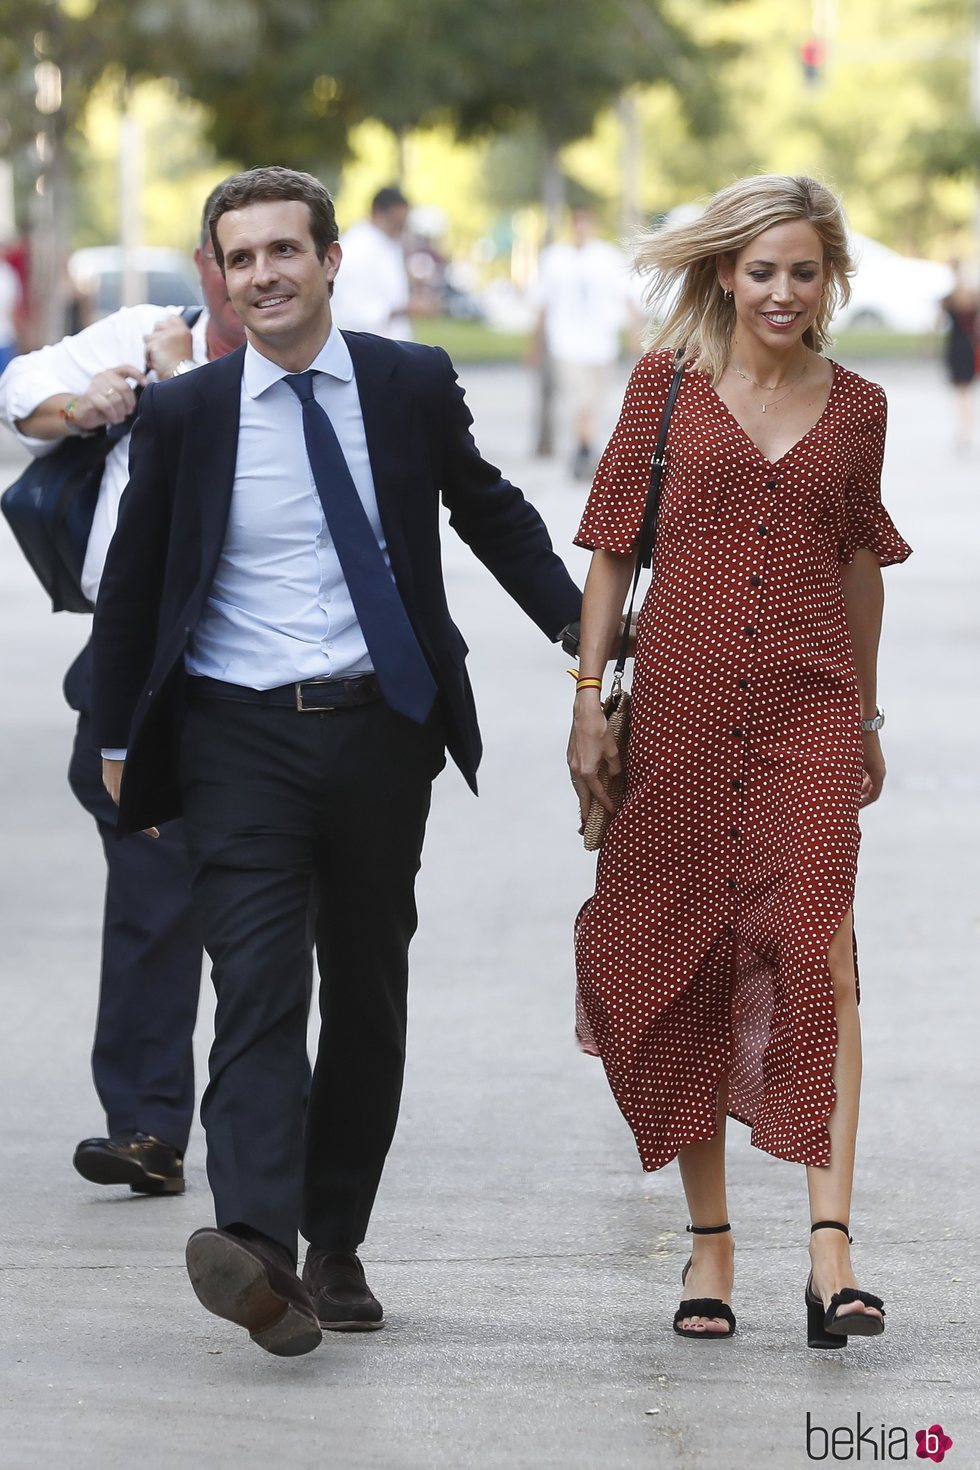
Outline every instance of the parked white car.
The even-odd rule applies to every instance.
[[[197,273],[191,260],[180,251],[164,247],[143,247],[135,252],[135,264],[142,275],[144,288],[139,295],[139,301],[160,306],[190,306],[200,304],[201,298]],[[119,245],[81,248],[68,257],[68,272],[77,291],[89,298],[91,313],[96,320],[117,310],[121,303],[123,252]]]
[[[904,256],[875,240],[861,234],[851,234],[858,269],[852,280],[852,295],[848,306],[835,318],[834,327],[844,330],[879,330],[909,333],[927,333],[936,329],[940,311],[940,303],[954,285],[951,267],[935,261]]]

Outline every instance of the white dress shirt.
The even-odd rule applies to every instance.
[[[192,634],[185,657],[186,671],[259,690],[321,677],[338,677],[371,671],[372,665],[323,511],[306,451],[301,403],[284,379],[286,371],[247,345],[241,385],[241,413],[236,468],[225,541],[205,609]],[[352,361],[344,338],[335,327],[313,363],[315,398],[331,420],[358,494],[387,563],[387,557]]]
[[[13,360],[0,379],[0,419],[12,427],[25,448],[36,458],[50,453],[62,440],[37,440],[22,434],[14,428],[15,421],[24,419],[51,396],[64,393],[79,395],[85,392],[95,374],[126,364],[142,368],[146,359],[145,339],[164,315],[179,314],[182,308],[139,305],[119,310],[78,333]],[[115,529],[120,499],[128,481],[129,434],[118,442],[107,457],[80,580],[85,596],[95,603],[110,540]],[[192,329],[193,359],[198,365],[208,361],[207,336],[208,313],[204,309]]]
[[[343,257],[335,282],[331,308],[334,321],[341,328],[368,332],[397,340],[412,340],[412,330],[407,311],[410,287],[402,242],[388,235],[368,219],[355,225],[340,238]]]

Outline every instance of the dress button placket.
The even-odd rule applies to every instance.
[[[749,586],[756,595],[750,618],[742,627],[743,637],[749,641],[744,672],[737,680],[738,687],[745,695],[742,708],[743,725],[734,727],[732,733],[734,740],[741,742],[739,773],[730,780],[735,811],[740,816],[745,797],[747,750],[744,738],[748,722],[749,698],[761,611],[761,594],[764,588],[763,564],[771,528],[773,510],[772,501],[767,497],[760,506],[755,530],[762,545],[750,548],[753,560],[759,569],[751,572],[748,579]],[[739,859],[738,850],[739,827],[733,824],[728,831],[733,847],[730,874],[727,880],[729,900],[725,908],[729,919],[724,928],[725,937],[734,938],[737,919]],[[778,481],[773,477],[765,481],[765,491],[772,493],[778,488]]]

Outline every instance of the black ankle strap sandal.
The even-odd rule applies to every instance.
[[[722,1340],[730,1338],[736,1330],[736,1319],[731,1307],[726,1303],[716,1298],[683,1299],[673,1319],[673,1329],[676,1334],[692,1340]],[[720,1318],[728,1323],[728,1332],[707,1329],[699,1330],[680,1327],[680,1322],[689,1317]],[[719,1226],[707,1227],[687,1226],[688,1233],[699,1235],[711,1235],[731,1232],[730,1222]],[[693,1262],[693,1256],[685,1265],[682,1272],[682,1286],[684,1285]]]
[[[854,1288],[845,1288],[833,1294],[827,1308],[813,1290],[812,1270],[805,1289],[805,1302],[807,1313],[807,1339],[809,1347],[817,1349],[834,1349],[844,1347],[849,1336],[875,1336],[883,1333],[885,1312],[882,1300],[871,1293]],[[849,1244],[852,1240],[847,1225],[838,1221],[826,1220],[817,1222],[811,1226],[811,1234],[820,1229],[836,1229],[847,1235]],[[882,1314],[877,1316],[866,1313],[845,1312],[840,1316],[840,1308],[858,1302]]]

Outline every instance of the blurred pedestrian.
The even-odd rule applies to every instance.
[[[130,832],[182,812],[218,1003],[209,1084],[202,1107],[217,1227],[195,1231],[186,1248],[190,1279],[205,1308],[243,1327],[265,1350],[288,1357],[317,1347],[322,1330],[372,1330],[384,1322],[358,1256],[396,1123],[404,1067],[409,944],[417,923],[414,890],[433,781],[450,753],[474,788],[480,741],[461,637],[447,609],[439,545],[439,498],[451,509],[453,526],[544,633],[555,640],[582,602],[533,507],[476,450],[463,393],[442,350],[333,329],[330,290],[342,261],[331,197],[313,176],[271,166],[231,178],[212,205],[210,237],[249,338],[246,349],[180,383],[147,389],[133,434],[131,473],[95,616],[95,710],[107,788],[120,803],[120,828]],[[306,980],[314,940],[319,960],[321,1031],[307,1107]],[[301,1282],[296,1274],[298,1229],[309,1243]]]
[[[574,443],[572,473],[575,479],[591,479],[595,468],[597,436],[615,365],[622,351],[624,331],[631,327],[636,332],[639,321],[627,258],[620,249],[597,235],[597,217],[592,209],[581,205],[570,212],[571,239],[547,246],[541,253],[532,299],[538,311],[530,361],[536,366],[546,350],[555,364],[561,413],[570,419]]]
[[[398,340],[411,340],[413,334],[410,318],[415,309],[405,255],[405,236],[409,212],[408,200],[397,186],[391,185],[379,190],[372,199],[370,218],[356,223],[339,238],[345,269],[335,285],[332,312],[340,328],[367,332]]]
[[[644,511],[651,455],[677,364],[683,369],[667,437],[667,462],[653,579],[639,618],[626,794],[601,850],[595,895],[580,913],[576,933],[581,1038],[601,1058],[648,1171],[678,1157],[694,1240],[674,1329],[698,1340],[732,1335],[734,1256],[725,1185],[726,1116],[750,1125],[755,1147],[805,1166],[811,1217],[811,1275],[806,1287],[808,1344],[827,1349],[884,1330],[882,1301],[859,1287],[850,1262],[848,1234],[861,1075],[861,1049],[852,909],[859,841],[858,810],[879,798],[884,776],[875,668],[882,609],[881,566],[904,561],[910,552],[880,502],[886,407],[881,388],[822,356],[834,310],[848,299],[851,263],[841,203],[814,179],[764,176],[740,181],[716,195],[701,217],[647,237],[639,264],[659,274],[650,300],[664,321],[631,378],[617,429],[601,461],[576,542],[594,552],[584,598],[580,678],[598,684],[634,567],[633,548]],[[602,793],[599,768],[620,769],[595,687],[582,687],[577,695],[568,759],[583,809]]]
[[[21,286],[18,274],[4,257],[0,254],[0,373],[2,373],[17,352],[17,341],[16,318],[21,299]]]
[[[194,1110],[193,1036],[203,959],[199,924],[192,908],[186,851],[180,822],[166,823],[156,843],[141,835],[116,837],[116,809],[104,789],[100,753],[93,743],[91,717],[91,644],[86,645],[65,676],[65,696],[78,717],[68,780],[77,799],[96,821],[107,865],[99,998],[92,1062],[96,1090],[106,1114],[107,1136],[82,1140],[74,1155],[74,1166],[85,1179],[149,1194],[175,1194],[184,1190],[183,1159]],[[180,309],[143,305],[122,309],[70,337],[16,359],[0,379],[0,415],[32,454],[42,456],[68,437],[102,432],[129,419],[144,384],[181,375],[241,344],[244,330],[230,302],[206,229],[209,200],[195,257],[206,305],[191,328],[181,317]],[[129,432],[108,455],[83,567],[82,588],[94,603],[128,475]]]
[[[959,449],[967,449],[971,443],[973,426],[973,386],[977,373],[980,354],[980,304],[976,290],[969,284],[959,263],[954,261],[955,281],[954,288],[942,303],[946,324],[944,358],[949,378],[955,394],[958,432],[957,441]]]

